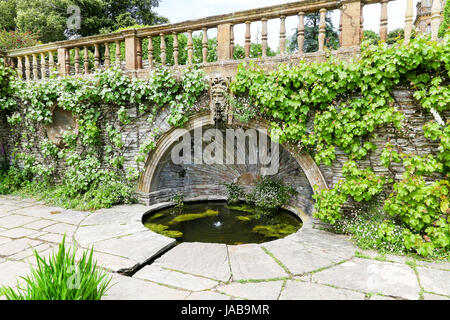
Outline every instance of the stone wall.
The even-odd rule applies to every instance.
[[[243,175],[249,173],[258,175],[258,168],[254,168],[244,165],[199,165],[181,166],[171,163],[169,150],[158,164],[157,177],[148,193],[139,195],[146,205],[168,200],[178,192],[182,192],[186,199],[194,199],[200,197],[225,198],[226,194],[224,184],[236,181]],[[382,127],[377,130],[376,136],[370,140],[377,145],[377,149],[368,156],[367,160],[360,162],[361,167],[372,167],[377,174],[391,173],[399,180],[402,174],[402,169],[400,165],[393,165],[388,169],[380,165],[380,154],[386,143],[390,141],[401,147],[403,152],[424,155],[437,153],[437,145],[424,137],[422,126],[433,118],[430,113],[424,113],[414,100],[411,92],[405,89],[399,88],[393,94],[398,107],[406,116],[406,125],[401,133],[391,126]],[[117,110],[107,106],[102,106],[102,127],[111,124],[123,134],[124,147],[121,152],[125,159],[124,169],[134,168],[142,172],[146,164],[136,163],[135,158],[139,151],[140,146],[157,131],[156,140],[164,134],[174,129],[167,122],[169,112],[167,108],[160,110],[152,124],[147,121],[148,114],[140,114],[133,106],[126,109],[132,121],[130,125],[122,126],[117,119]],[[296,188],[300,195],[291,202],[309,214],[313,211],[312,188],[296,158],[282,147],[280,161],[280,171],[275,177]],[[56,168],[56,177],[61,177],[66,167],[64,160],[49,160],[42,157],[40,150],[39,143],[46,134],[45,128],[39,127],[33,136],[23,136],[20,129],[11,133],[4,118],[0,118],[0,144],[2,140],[10,160],[17,142],[26,142],[32,145],[27,149],[18,148],[19,152],[33,153],[40,161],[53,161],[52,165]],[[337,158],[330,167],[321,164],[319,167],[328,187],[333,187],[342,177],[342,166],[348,159],[342,151],[337,150]],[[201,99],[197,107],[198,112],[209,112],[209,95],[205,94]],[[102,141],[107,144],[108,136],[101,136]],[[79,145],[79,151],[83,151],[83,146]],[[450,114],[441,115],[448,119]],[[104,167],[108,169],[108,164],[104,163]]]

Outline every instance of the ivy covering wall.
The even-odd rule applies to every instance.
[[[387,199],[378,205],[386,216],[379,223],[377,240],[382,244],[398,241],[397,236],[400,227],[401,245],[422,255],[430,255],[439,252],[447,256],[450,245],[450,211],[449,207],[450,173],[450,120],[442,117],[450,108],[450,33],[436,43],[424,37],[418,37],[408,45],[387,46],[384,42],[375,47],[366,43],[362,45],[361,58],[355,62],[336,61],[331,58],[325,63],[310,63],[302,61],[295,65],[283,65],[269,74],[255,64],[241,66],[231,87],[238,99],[236,105],[241,118],[250,118],[258,113],[271,121],[273,137],[296,144],[313,155],[318,164],[333,165],[338,151],[346,153],[348,160],[342,168],[343,179],[328,190],[316,190],[315,199],[316,216],[325,222],[335,225],[345,218],[342,206],[350,200],[361,203],[368,202],[385,190],[390,190]],[[397,129],[400,134],[405,125],[403,112],[397,109],[392,93],[397,86],[409,87],[414,93],[414,97],[423,110],[433,114],[435,119],[424,126],[423,131],[426,138],[439,144],[438,153],[425,156],[404,153],[394,144],[387,141],[379,160],[387,168],[394,162],[403,164],[404,174],[400,181],[391,175],[380,176],[375,174],[372,168],[361,168],[358,164],[377,148],[371,141],[379,127],[390,125]],[[308,126],[309,121],[313,123],[312,128]]]
[[[10,139],[16,144],[12,148],[13,160],[8,169],[2,173],[2,181],[0,185],[0,193],[9,193],[20,190],[43,197],[56,205],[81,209],[95,209],[125,203],[131,203],[136,201],[135,193],[136,185],[140,172],[133,167],[124,168],[124,139],[121,129],[132,122],[128,110],[138,110],[141,119],[145,119],[149,123],[153,123],[156,114],[163,108],[170,108],[168,123],[175,126],[182,126],[194,110],[194,106],[200,96],[207,88],[205,74],[197,68],[188,68],[181,74],[176,74],[165,68],[158,68],[146,79],[130,78],[117,68],[95,73],[91,78],[55,77],[43,82],[26,82],[17,79],[12,71],[2,65],[0,109],[11,129]],[[70,112],[77,120],[77,129],[64,132],[62,139],[62,147],[58,147],[47,138],[46,126],[53,122],[52,110],[55,106]],[[138,163],[144,162],[154,146],[159,132],[155,131],[142,143],[134,160]]]

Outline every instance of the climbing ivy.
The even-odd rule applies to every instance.
[[[149,124],[152,124],[158,111],[164,108],[170,108],[169,120],[173,125],[182,126],[192,112],[198,99],[207,88],[204,72],[195,67],[186,68],[179,77],[165,67],[157,67],[147,79],[131,78],[116,67],[96,73],[90,78],[68,77],[53,77],[47,81],[35,82],[27,82],[17,79],[12,71],[3,64],[0,68],[0,97],[1,101],[0,116],[5,116],[19,142],[14,151],[15,159],[9,172],[0,175],[0,193],[6,193],[27,187],[32,184],[36,190],[52,189],[50,198],[61,204],[60,199],[67,199],[62,204],[69,207],[80,207],[84,209],[92,209],[135,201],[134,189],[139,172],[133,168],[126,170],[124,166],[124,158],[125,138],[119,129],[133,122],[128,110],[138,110],[138,117],[146,117]],[[63,147],[59,148],[45,137],[45,130],[41,129],[52,122],[52,110],[55,106],[71,112],[77,120],[77,131],[65,132],[62,139]],[[144,162],[148,154],[156,145],[157,131],[153,131],[140,147],[136,162]],[[51,187],[58,178],[55,174],[55,164],[62,159],[67,167],[57,188]],[[182,118],[178,118],[180,113],[174,106],[182,106]],[[36,144],[43,159],[35,156]],[[108,110],[116,110],[105,115],[103,106],[108,106]],[[44,137],[37,137],[41,133]]]
[[[423,255],[430,255],[436,247],[445,250],[450,248],[450,213],[448,207],[448,190],[450,147],[449,121],[442,120],[441,115],[450,109],[450,32],[440,41],[430,41],[426,36],[418,36],[407,45],[398,44],[393,47],[381,42],[378,46],[362,43],[360,60],[347,62],[330,57],[326,62],[316,63],[301,61],[295,64],[285,64],[269,73],[253,63],[240,65],[236,79],[230,87],[238,99],[248,101],[247,106],[255,110],[245,115],[262,115],[271,121],[271,136],[282,142],[295,143],[313,155],[318,164],[332,165],[338,151],[344,152],[350,160],[342,167],[343,179],[337,182],[333,188],[328,190],[316,190],[315,216],[326,222],[334,224],[342,218],[344,204],[349,200],[367,202],[391,188],[392,192],[387,198],[384,208],[386,213],[396,218],[385,222],[384,240],[394,239],[387,230],[394,230],[393,223],[401,224],[406,230],[403,236],[404,244],[408,250],[413,250]],[[413,154],[407,155],[396,152],[393,145],[389,145],[382,151],[380,161],[388,167],[392,161],[402,164],[405,169],[403,180],[395,181],[390,176],[377,176],[371,168],[359,169],[357,161],[364,160],[377,146],[370,141],[376,137],[376,129],[390,124],[400,134],[404,133],[404,115],[397,107],[392,93],[397,86],[406,86],[413,90],[415,98],[425,112],[431,112],[436,120],[428,123],[424,128],[425,137],[439,144],[437,156],[420,157]]]

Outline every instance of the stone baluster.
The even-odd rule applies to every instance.
[[[74,63],[75,71],[75,75],[77,75],[81,74],[80,61],[79,47],[75,47]]]
[[[326,26],[326,14],[327,10],[323,8],[323,9],[320,10],[320,19],[319,26],[318,45],[318,51],[322,52],[323,51],[324,51],[325,38]]]
[[[89,58],[88,47],[86,46],[84,46],[84,74],[89,74]]]
[[[38,70],[38,63],[37,54],[32,54],[33,68],[33,80],[37,80],[39,79]]]
[[[28,82],[31,78],[30,62],[30,58],[27,54],[25,57],[25,71],[26,79]]]
[[[203,28],[202,31],[203,35],[202,40],[202,54],[203,60],[202,60],[205,65],[207,63],[208,49],[208,41],[207,32],[207,28]]]
[[[152,38],[150,35],[148,38],[148,57],[149,69],[152,69],[153,67],[153,45]]]
[[[264,18],[260,21],[262,21],[262,32],[261,37],[262,53],[262,57],[267,57],[268,41],[268,32],[267,25],[268,19],[266,18]]]
[[[65,75],[70,75],[70,49],[66,48],[65,51]]]
[[[245,57],[247,60],[250,56],[251,46],[251,23],[250,21],[246,21],[245,24],[246,24],[245,43]]]
[[[431,36],[432,40],[436,41],[438,38],[439,27],[441,22],[441,0],[433,0],[433,2],[431,10]]]
[[[104,46],[105,46],[104,61],[104,65],[105,69],[109,69],[111,65],[110,50],[109,43],[105,43]]]
[[[165,38],[164,34],[160,34],[161,41],[160,44],[160,56],[162,65],[165,65],[166,63],[167,58],[166,51],[166,47]]]
[[[285,22],[286,20],[286,16],[281,16],[280,19],[280,33],[279,46],[281,56],[286,54],[286,26]]]
[[[94,44],[94,67],[95,71],[99,70],[100,68],[100,57],[99,48],[99,44],[95,43],[97,44]]]
[[[22,57],[20,56],[18,57],[17,58],[17,72],[19,79],[22,79],[23,77],[23,70]]]
[[[53,71],[54,73],[55,65],[54,60],[53,51],[49,51],[48,53],[49,57],[49,75],[52,75]]]
[[[143,69],[142,51],[142,39],[140,38],[136,38],[136,68],[139,69]]]
[[[188,65],[192,65],[193,63],[193,45],[192,30],[188,30],[188,41],[187,45],[188,55]]]
[[[44,52],[40,54],[41,60],[40,58],[41,64],[41,79],[43,80],[47,78],[46,65],[46,53]]]
[[[404,44],[408,44],[410,41],[413,23],[413,0],[407,0],[407,4],[405,16],[404,38]]]
[[[381,7],[380,26],[380,30],[379,32],[381,41],[385,41],[387,40],[388,28],[388,13],[387,9],[388,4],[388,0],[381,0]]]
[[[120,67],[121,65],[121,42],[118,40],[116,40],[115,43],[115,62],[116,66]]]
[[[235,40],[234,30],[234,26],[232,23],[231,27],[230,42],[230,56],[232,60],[234,56]]]
[[[365,6],[364,2],[361,2],[360,15],[360,25],[359,42],[361,42],[363,38],[364,30],[364,12],[363,14],[364,4]]]
[[[175,32],[173,32],[173,49],[174,65],[177,66],[179,65],[179,49],[178,34]]]
[[[299,14],[298,12],[299,21],[297,33],[298,33],[297,36],[298,50],[299,54],[303,54],[304,50],[304,33],[305,29],[304,20],[305,13],[304,12],[300,12]]]

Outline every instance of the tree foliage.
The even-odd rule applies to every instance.
[[[303,52],[314,52],[318,50],[318,37],[319,33],[320,13],[312,13],[305,15],[304,45]],[[325,47],[332,49],[337,49],[339,46],[339,37],[332,22],[331,17],[331,12],[328,12],[325,19],[326,23],[325,42]],[[290,52],[294,52],[298,50],[298,44],[297,40],[298,34],[298,30],[295,30],[294,35],[290,39],[288,48]]]
[[[160,16],[154,12],[154,8],[158,7],[160,0],[134,0],[130,1],[120,0],[0,0],[0,7],[2,14],[0,18],[0,28],[9,31],[14,30],[18,30],[22,32],[28,32],[37,33],[41,41],[45,43],[67,39],[69,37],[80,36],[84,37],[98,34],[102,30],[105,32],[137,24],[146,24],[150,25],[168,22],[166,18]],[[68,8],[73,5],[80,7],[81,23],[79,30],[69,30],[67,24],[68,20],[72,13],[68,12]]]

